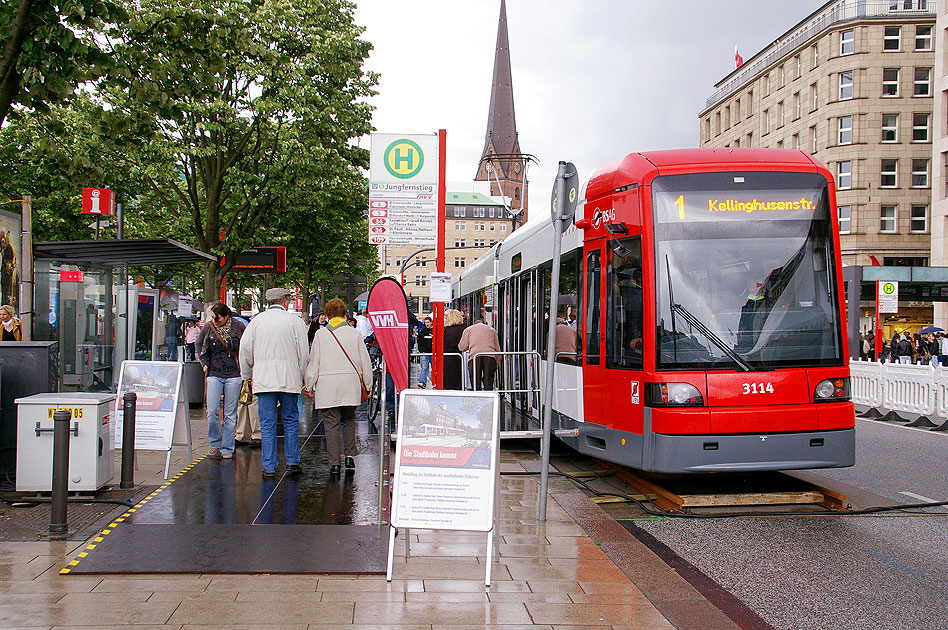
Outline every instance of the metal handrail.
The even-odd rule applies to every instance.
[[[504,356],[523,356],[534,355],[538,360],[542,360],[540,353],[534,349],[529,351],[508,351],[492,352],[494,351],[476,353],[470,357],[472,363],[478,356],[485,355],[495,356],[499,355]],[[537,388],[518,390],[499,389],[493,390],[499,393],[540,393],[539,385]],[[472,377],[471,379],[473,391],[478,391],[476,380]],[[537,367],[537,380],[539,380],[539,367]],[[498,371],[500,368],[500,364],[498,364]]]

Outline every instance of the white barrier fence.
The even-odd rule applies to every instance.
[[[922,417],[912,425],[934,427],[927,417],[932,416],[948,417],[948,367],[875,362],[858,360],[850,360],[851,398],[855,404],[895,412],[918,414]],[[938,429],[948,426],[947,421]]]

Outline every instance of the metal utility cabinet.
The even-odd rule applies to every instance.
[[[97,491],[113,478],[114,456],[110,417],[114,407],[115,395],[108,393],[42,393],[15,400],[18,412],[16,490],[48,492],[52,490],[53,414],[58,409],[70,409],[73,413],[70,421],[69,478],[68,491]]]

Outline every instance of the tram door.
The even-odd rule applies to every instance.
[[[608,393],[605,366],[602,357],[602,350],[605,340],[602,314],[604,305],[602,252],[600,243],[596,243],[593,249],[586,249],[584,268],[584,293],[585,303],[582,310],[581,323],[583,334],[583,421],[604,424],[604,413],[607,408],[606,397]]]
[[[523,362],[524,366],[524,373],[523,378],[525,385],[523,389],[538,390],[539,367],[537,356],[531,352],[538,349],[537,326],[541,323],[537,306],[537,276],[536,271],[531,271],[524,284],[524,294],[526,302],[524,312],[525,319],[523,328],[525,336],[523,349],[528,352]],[[526,398],[526,411],[535,417],[539,418],[539,396],[535,393],[527,393]]]

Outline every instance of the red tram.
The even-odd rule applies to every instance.
[[[501,365],[503,388],[523,391],[506,395],[512,403],[539,418],[539,397],[532,392],[550,361],[544,354],[549,317],[557,317],[555,366],[554,427],[577,430],[566,442],[578,451],[643,470],[676,473],[796,469],[851,466],[855,459],[854,411],[849,392],[848,356],[834,184],[830,171],[801,151],[744,148],[675,150],[632,154],[595,171],[586,186],[574,223],[564,235],[557,314],[549,313],[553,228],[549,220],[531,222],[491,249],[455,280],[456,305],[472,319],[484,317],[498,329],[505,352],[518,352]]]

